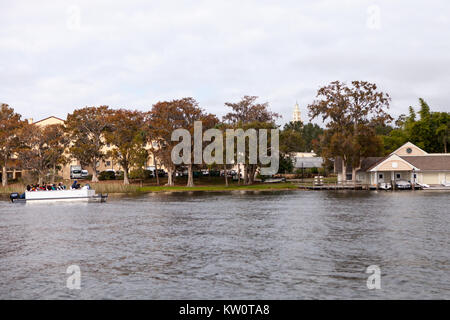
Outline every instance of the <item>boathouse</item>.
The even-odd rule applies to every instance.
[[[364,159],[361,164],[361,168],[356,171],[356,182],[374,186],[384,182],[393,182],[401,180],[417,183],[432,185],[448,184],[450,181],[450,153],[428,153],[409,141],[386,157],[369,157]],[[341,177],[342,169],[336,161],[335,170]],[[351,180],[351,167],[347,169],[347,180]]]

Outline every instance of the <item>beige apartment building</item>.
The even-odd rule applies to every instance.
[[[43,127],[56,124],[64,125],[65,121],[63,119],[53,116],[52,116],[33,122],[33,119],[28,119],[28,123]],[[99,163],[97,170],[99,172],[104,171],[110,169],[117,171],[122,170],[121,166],[112,159],[110,158],[104,160]],[[7,172],[9,179],[14,179],[22,177],[22,171],[17,161],[13,159],[9,166],[9,170]],[[57,174],[64,179],[70,179],[70,165],[81,165],[76,159],[71,159],[69,163],[62,168]],[[154,166],[154,160],[151,154],[147,160],[146,166]],[[92,167],[86,167],[88,168],[83,167],[82,170],[88,170],[89,174],[92,174]],[[106,145],[104,149],[105,152],[110,150],[113,148],[109,145]]]

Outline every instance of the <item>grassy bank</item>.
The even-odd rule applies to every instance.
[[[9,194],[14,192],[23,193],[25,188],[24,185],[15,183],[17,184],[11,184],[4,187],[0,185],[0,194]]]
[[[233,185],[227,186],[223,185],[193,186],[195,187],[177,186],[170,187],[168,186],[145,186],[139,189],[140,192],[175,192],[198,191],[217,191],[252,190],[276,190],[295,189],[298,187],[290,183],[277,183],[275,184],[265,184],[243,185]]]
[[[245,190],[276,190],[297,189],[296,185],[289,183],[259,184],[247,185],[239,185],[236,183],[230,183],[228,187],[223,184],[217,184],[216,181],[198,181],[196,186],[192,187],[186,187],[185,184],[181,184],[174,186],[168,186],[162,185],[158,186],[154,183],[133,183],[129,185],[125,185],[120,181],[105,181],[97,183],[92,183],[88,181],[82,181],[81,184],[89,183],[98,193],[139,193],[162,192],[178,192],[201,191],[213,191],[218,192],[222,191]],[[13,192],[24,193],[25,186],[20,184],[14,184],[4,188],[0,186],[0,194],[9,194]]]

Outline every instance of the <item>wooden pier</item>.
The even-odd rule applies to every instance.
[[[302,184],[295,184],[297,185],[299,189],[310,190],[374,190],[378,189],[374,186],[369,185],[365,184],[344,184],[346,185],[338,184],[324,184],[320,185]]]

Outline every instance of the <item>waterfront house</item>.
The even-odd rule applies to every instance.
[[[440,154],[434,153],[428,153],[409,141],[386,157],[369,157],[362,160],[361,168],[356,171],[356,182],[375,186],[380,183],[385,182],[394,182],[400,180],[404,180],[412,182],[433,185],[437,185],[450,182],[450,153]],[[340,161],[335,161],[335,172],[339,174],[339,181],[342,181],[341,177],[342,169],[339,165]],[[351,167],[347,167],[347,180],[351,180]]]

